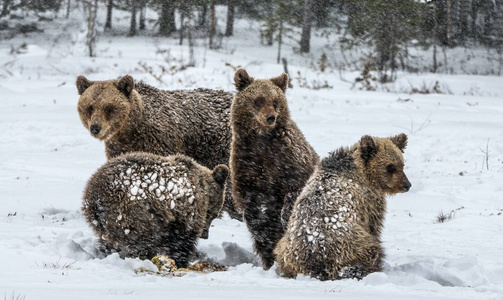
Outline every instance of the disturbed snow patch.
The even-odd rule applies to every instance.
[[[380,285],[390,283],[401,285],[407,285],[417,284],[426,281],[432,282],[447,287],[477,287],[491,285],[485,274],[483,265],[479,262],[475,256],[467,256],[459,258],[447,260],[443,260],[431,258],[418,259],[415,261],[393,267],[386,267],[384,273],[374,273],[369,275],[363,279],[364,283],[370,285]]]

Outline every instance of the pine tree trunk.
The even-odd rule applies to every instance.
[[[183,42],[185,27],[184,23],[185,19],[185,10],[183,9],[182,8],[180,16],[180,20],[179,41],[179,45],[183,45]]]
[[[304,0],[304,8],[303,25],[301,37],[300,48],[300,52],[303,53],[309,53],[310,51],[310,38],[311,32],[312,10],[312,0]]]
[[[490,47],[492,42],[491,40],[491,36],[493,35],[493,25],[494,21],[496,18],[496,11],[494,5],[491,5],[491,7],[488,12],[487,10],[485,13],[484,22],[484,37],[485,43],[488,43]]]
[[[435,43],[433,46],[433,68],[432,72],[435,73],[437,72],[438,65],[437,62],[437,47]]]
[[[278,49],[277,58],[277,62],[279,65],[281,58],[281,49],[282,43],[283,25],[283,20],[280,20],[279,28],[278,39]]]
[[[175,13],[174,9],[170,3],[172,2],[167,1],[163,1],[162,3],[160,19],[159,20],[160,27],[159,30],[159,34],[162,36],[169,36],[176,30],[175,19]]]
[[[113,0],[108,0],[107,3],[107,13],[105,26],[105,30],[109,30],[112,29],[112,16],[113,4]]]
[[[228,5],[226,31],[225,36],[227,36],[228,37],[233,35],[234,15],[234,1],[236,0],[228,0]]]
[[[142,7],[140,9],[139,27],[139,30],[145,30],[146,26],[146,15],[145,17],[146,11],[146,2],[144,2]]]
[[[174,6],[170,6],[169,12],[169,16],[168,20],[170,28],[170,33],[177,31],[175,15],[175,8]]]
[[[264,35],[266,43],[266,46],[272,46],[274,41],[274,33],[275,29],[274,20],[271,20],[275,17],[274,16],[272,12],[271,14],[266,22],[266,31]]]
[[[452,9],[451,0],[447,0],[447,19],[446,38],[446,43],[449,47],[451,44],[451,40],[452,22]]]
[[[465,46],[466,39],[469,35],[468,17],[469,13],[469,8],[468,1],[464,0],[466,1],[462,1],[458,2],[459,14],[458,21],[460,29],[459,30],[459,34],[460,42]]]
[[[448,60],[446,48],[445,46],[442,46],[442,49],[444,61],[444,73],[447,74],[448,74]]]
[[[500,30],[496,30],[496,45],[495,45],[497,53],[499,58],[498,60],[499,64],[498,69],[498,76],[502,76],[503,58],[503,32]],[[503,0],[495,0],[495,10],[496,14],[494,27],[495,29],[499,28],[503,28]]]
[[[210,46],[209,44],[210,49],[214,49],[215,47],[214,43],[214,39],[216,32],[216,15],[215,6],[213,2],[211,5],[211,19],[210,38]]]
[[[192,28],[190,28],[188,32],[188,36],[189,52],[189,56],[188,67],[193,67],[195,66],[194,49],[194,42],[192,36]]]
[[[266,13],[265,26],[265,30],[262,30],[261,35],[261,42],[262,44],[262,39],[265,39],[265,45],[268,46],[272,46],[274,41],[274,30],[275,32],[274,17],[275,11],[272,0],[268,2],[266,2]]]
[[[433,61],[432,72],[436,74],[438,66],[437,61],[437,43],[441,42],[440,41],[440,38],[438,30],[438,17],[437,10],[438,8],[435,4],[431,7],[435,9],[430,11],[433,15],[434,26],[433,29],[434,34],[433,45]]]
[[[207,5],[203,5],[201,9],[201,11],[199,15],[198,24],[198,29],[205,28],[207,16],[208,9]]]
[[[472,37],[477,40],[478,36],[477,20],[478,10],[475,5],[472,4],[471,19],[471,29]]]
[[[138,32],[137,29],[137,23],[136,19],[137,9],[137,3],[134,1],[132,1],[131,8],[131,17],[130,30],[128,35],[131,36],[136,36]]]
[[[95,55],[96,33],[96,24],[97,14],[98,0],[93,0],[95,1],[90,1],[86,2],[88,15],[87,24],[86,45],[88,49],[89,58],[90,57],[94,57]]]

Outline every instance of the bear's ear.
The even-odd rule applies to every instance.
[[[227,166],[222,164],[221,165],[217,165],[214,169],[213,168],[212,175],[214,179],[219,185],[223,186],[225,183],[229,174],[229,170]]]
[[[391,137],[390,136],[390,140],[403,152],[407,145],[408,139],[407,135],[403,133],[399,133],[401,134]]]
[[[134,88],[134,81],[133,77],[129,75],[125,75],[118,81],[117,86],[118,90],[120,91],[128,97],[129,97],[132,92]]]
[[[234,83],[238,91],[242,91],[254,81],[254,78],[249,76],[247,72],[243,69],[240,69],[236,71],[234,78]]]
[[[93,82],[88,80],[85,76],[81,75],[79,75],[76,80],[76,85],[79,95],[82,95],[88,87],[89,88],[93,83]]]
[[[379,149],[374,140],[371,136],[367,135],[366,135],[362,137],[360,141],[361,157],[366,163],[370,161],[377,153]]]
[[[280,76],[269,79],[276,85],[284,92],[285,92],[286,88],[287,88],[289,79],[287,74],[284,73],[280,75]]]

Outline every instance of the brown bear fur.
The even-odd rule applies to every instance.
[[[331,280],[350,277],[361,278],[369,273],[381,270],[384,253],[381,246],[380,237],[386,210],[386,196],[408,191],[411,185],[403,171],[404,162],[402,153],[407,143],[407,135],[402,134],[390,138],[362,137],[359,143],[350,148],[341,148],[324,158],[296,201],[289,222],[286,232],[274,250],[280,273],[288,277],[295,277],[298,273],[324,280]]]
[[[319,160],[318,156],[309,144],[295,123],[291,120],[285,93],[289,78],[286,74],[267,80],[256,80],[248,76],[246,70],[240,69],[235,74],[235,84],[238,90],[231,108],[231,123],[233,135],[230,161],[232,188],[232,193],[236,206],[244,210],[244,218],[254,240],[255,249],[261,258],[265,269],[270,268],[274,262],[273,250],[276,244],[282,236],[289,217],[290,211],[298,194],[314,170]]]
[[[167,255],[176,261],[177,266],[185,268],[194,252],[197,237],[207,238],[211,221],[218,216],[223,204],[225,185],[229,171],[226,165],[217,165],[212,171],[184,155],[177,155],[165,157],[149,153],[133,152],[109,160],[90,178],[84,193],[82,209],[86,219],[100,239],[101,249],[106,253],[117,252],[123,257],[139,257],[143,259],[150,259],[157,255]]]
[[[211,168],[219,164],[228,164],[230,153],[231,132],[229,120],[230,108],[233,97],[232,93],[207,89],[185,90],[160,90],[144,83],[135,83],[131,76],[127,75],[118,80],[96,81],[90,81],[83,76],[78,76],[76,82],[78,92],[81,96],[78,102],[78,111],[83,124],[95,138],[104,141],[106,154],[109,159],[124,153],[137,151],[153,153],[164,156],[178,153],[188,155],[204,166]],[[230,196],[230,183],[227,198],[224,209],[234,218],[241,219],[241,215],[234,209],[233,202]]]

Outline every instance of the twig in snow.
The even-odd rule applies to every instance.
[[[414,129],[414,122],[412,118],[410,116],[411,123],[410,128],[399,126],[397,127],[407,130],[410,134],[414,134],[426,128],[431,124],[431,119],[430,121],[431,115],[425,119],[417,129]]]
[[[450,220],[455,217],[456,211],[463,209],[464,209],[464,206],[462,206],[458,208],[450,211],[449,213],[445,214],[441,210],[439,214],[437,217],[437,223],[443,223]]]
[[[483,169],[484,165],[485,162],[486,170],[489,170],[489,149],[488,147],[490,139],[488,138],[486,145],[486,147],[484,151],[481,147],[480,149],[484,155],[483,161],[482,163],[482,167]]]
[[[9,298],[8,298],[7,294],[4,294],[4,300],[25,300],[26,295],[17,294],[16,296],[15,291],[13,291],[13,292]]]

